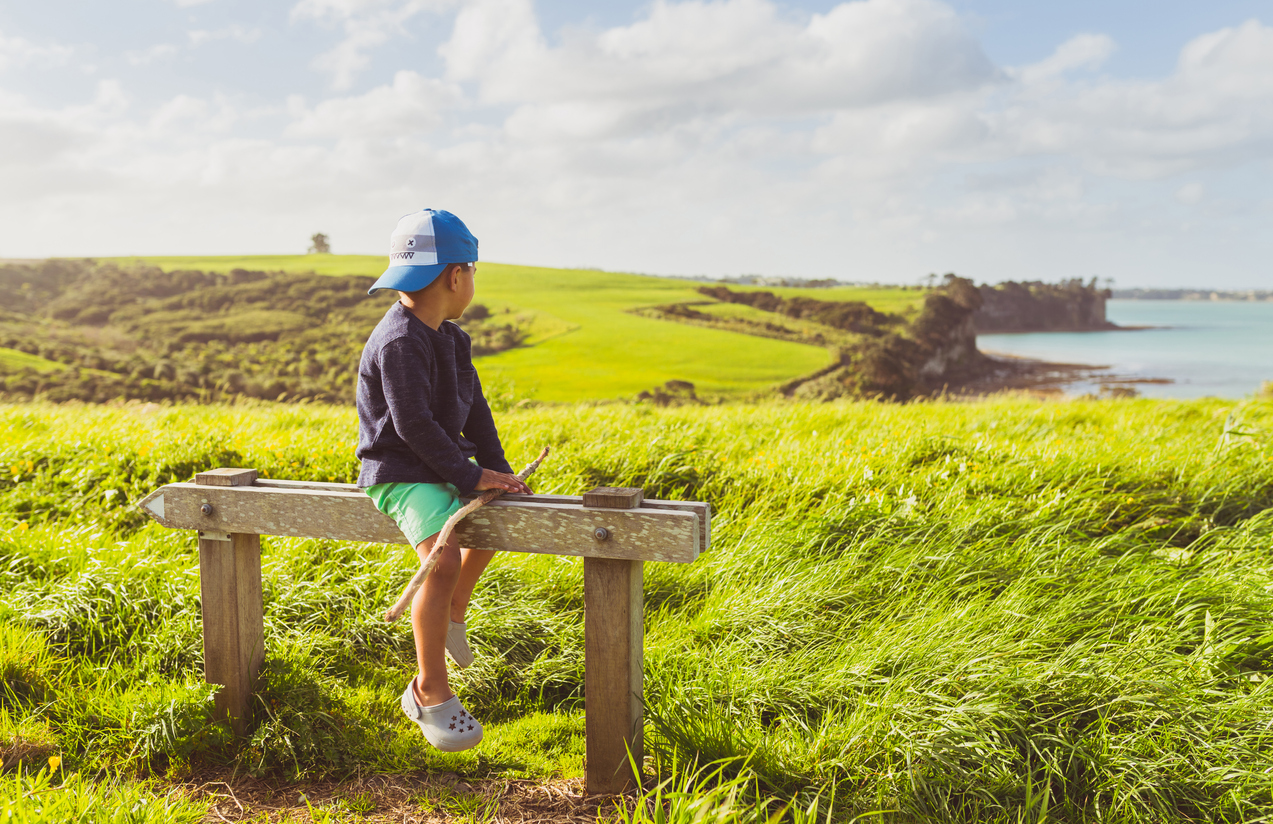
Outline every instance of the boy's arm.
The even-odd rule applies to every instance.
[[[395,431],[420,459],[440,476],[457,487],[463,495],[472,492],[481,480],[483,470],[466,459],[456,445],[433,417],[429,403],[429,363],[420,345],[408,338],[398,338],[385,345],[380,353],[380,365],[383,390]]]
[[[475,374],[474,383],[474,401],[463,429],[463,434],[477,449],[476,459],[482,467],[510,474],[514,473],[505,456],[489,404],[484,397],[479,379]]]

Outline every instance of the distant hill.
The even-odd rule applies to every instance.
[[[385,262],[377,256],[312,256],[120,259],[105,261],[56,260],[0,264],[0,347],[12,353],[0,359],[3,394],[10,398],[40,396],[55,399],[215,399],[236,396],[350,402],[361,345],[394,296],[367,297],[364,293]],[[501,404],[532,396],[546,400],[628,397],[670,381],[688,382],[707,395],[733,396],[761,391],[826,365],[834,357],[825,347],[684,326],[634,315],[631,308],[694,296],[690,285],[653,277],[482,263],[478,275],[478,298],[462,323],[474,338],[488,392]]]
[[[906,398],[974,378],[990,362],[976,350],[975,332],[1007,326],[1017,331],[1104,323],[1104,292],[1079,283],[981,286],[949,274],[937,288],[833,286],[814,278],[792,287],[729,286],[640,275],[481,263],[476,302],[459,322],[472,335],[488,397],[500,408],[529,399],[560,401],[645,397],[661,403],[777,393],[805,397],[869,396]],[[0,262],[0,398],[212,400],[243,397],[352,403],[358,359],[367,336],[395,296],[365,294],[385,263],[380,256],[305,255]]]
[[[1111,291],[1111,297],[1118,299],[1145,300],[1198,300],[1221,301],[1273,301],[1273,291],[1263,290],[1225,290],[1189,289],[1135,288],[1137,289],[1116,289]]]
[[[8,354],[0,359],[6,395],[102,401],[117,397],[147,399],[207,399],[238,395],[274,399],[353,400],[355,369],[362,341],[392,299],[365,295],[373,279],[233,269],[226,273],[57,260],[0,267],[0,302],[8,309],[0,317],[0,344]],[[530,334],[525,318],[507,313],[495,316],[484,306],[476,304],[464,322],[480,355],[519,345]]]

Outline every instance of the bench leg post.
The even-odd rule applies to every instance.
[[[617,793],[640,786],[639,769],[643,761],[642,716],[643,642],[642,561],[595,558],[584,558],[585,641],[586,792],[590,794]],[[634,775],[628,752],[638,769]]]
[[[211,540],[201,535],[199,546],[205,670],[206,683],[223,685],[214,698],[216,715],[229,721],[236,736],[245,736],[253,690],[264,659],[263,614],[261,575],[260,536],[255,534],[231,533],[228,540]]]

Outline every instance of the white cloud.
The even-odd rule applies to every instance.
[[[317,57],[310,65],[315,69],[330,75],[332,88],[339,91],[347,90],[351,87],[356,76],[369,65],[370,59],[365,52],[387,42],[389,35],[385,28],[374,23],[352,23],[346,26],[347,37],[333,49]]]
[[[54,109],[45,108],[22,96],[0,90],[0,144],[5,150],[0,153],[0,167],[4,168],[1,203],[13,216],[7,226],[16,227],[15,218],[27,225],[31,215],[57,198],[110,190],[119,184],[108,168],[113,151],[102,145],[101,132],[122,120],[128,109],[128,101],[117,81],[103,80],[96,84],[92,99],[86,103]],[[18,234],[6,233],[9,244],[19,239]]]
[[[53,118],[14,116],[10,108],[5,115],[0,116],[0,143],[6,148],[0,155],[0,163],[15,169],[41,167],[55,160],[66,157],[72,150],[82,147],[90,138],[86,132],[75,130]]]
[[[122,86],[118,81],[111,79],[97,81],[93,102],[87,107],[70,107],[69,111],[77,113],[86,111],[102,118],[117,117],[123,114],[128,107],[129,103],[128,97]]]
[[[215,30],[193,30],[186,32],[191,46],[198,46],[206,42],[227,39],[236,41],[243,44],[250,44],[261,38],[262,32],[259,28],[247,28],[238,24]]]
[[[37,44],[20,37],[7,36],[0,31],[0,71],[31,66],[57,66],[66,64],[75,52],[72,47],[54,43],[48,44]]]
[[[199,47],[206,43],[222,40],[231,40],[244,44],[250,44],[261,38],[262,32],[259,28],[248,28],[237,24],[214,30],[191,30],[187,32],[187,39],[190,47]],[[145,66],[174,57],[181,51],[175,44],[164,43],[155,45],[145,49],[128,51],[124,53],[125,60],[132,66]]]
[[[835,166],[858,177],[890,180],[944,164],[978,159],[991,135],[990,128],[981,111],[983,95],[969,94],[924,101],[903,101],[836,112],[826,124],[811,131],[810,149],[816,154],[833,159]]]
[[[530,134],[560,128],[567,134],[618,135],[695,119],[703,115],[804,116],[906,98],[924,98],[985,86],[999,75],[949,8],[931,0],[868,0],[843,4],[805,21],[791,19],[769,0],[727,0],[674,3],[657,0],[646,19],[588,37],[575,35],[558,48],[549,48],[538,28],[530,0],[476,0],[459,11],[453,37],[442,49],[451,79],[477,82],[483,101],[544,107],[519,111],[517,123]]]
[[[56,236],[48,227],[70,218],[92,227],[76,237],[81,247],[3,248],[0,254],[284,251],[324,227],[345,250],[378,252],[394,216],[429,204],[465,215],[491,259],[651,271],[727,273],[745,271],[912,280],[929,271],[961,271],[981,278],[1086,275],[1098,256],[1128,284],[1139,266],[1154,276],[1189,265],[1188,233],[1175,223],[1183,212],[1215,234],[1269,212],[1223,203],[1228,191],[1216,178],[1234,168],[1267,185],[1273,144],[1273,30],[1255,21],[1199,36],[1181,48],[1177,66],[1166,76],[1128,81],[1103,73],[1116,44],[1097,32],[1070,39],[1031,66],[995,67],[951,8],[933,0],[855,0],[803,17],[770,0],[653,3],[632,24],[545,36],[530,0],[471,0],[456,11],[441,78],[405,64],[365,93],[286,98],[264,111],[248,109],[237,97],[181,95],[144,107],[109,83],[80,107],[47,107],[0,92],[0,142],[12,149],[0,198],[0,217],[25,244]],[[338,88],[361,76],[374,47],[406,34],[405,21],[443,4],[394,0],[300,0],[292,20],[334,28],[342,43],[320,58]],[[243,39],[254,30],[228,27],[222,37]]]
[[[124,53],[124,57],[129,64],[135,66],[145,66],[175,56],[179,50],[174,44],[157,44],[146,49],[138,50],[131,50]]]
[[[1114,41],[1106,35],[1092,34],[1083,34],[1074,37],[1061,44],[1052,55],[1040,62],[1008,71],[1009,75],[1028,86],[1038,85],[1054,80],[1061,80],[1066,73],[1082,69],[1098,69],[1116,49]]]
[[[209,135],[228,133],[241,118],[233,104],[223,95],[217,95],[211,100],[180,94],[159,107],[147,121],[146,136],[153,140],[174,141],[188,140],[189,135],[198,135],[196,142]]]
[[[462,103],[462,93],[454,84],[422,76],[412,71],[398,71],[392,84],[377,87],[362,95],[324,100],[311,109],[298,97],[289,102],[289,112],[293,119],[284,132],[287,136],[305,138],[349,138],[396,139],[431,131],[441,124],[448,114]]]
[[[300,0],[291,8],[292,19],[343,20],[369,13],[379,12],[397,5],[396,0]]]
[[[452,6],[451,0],[299,0],[290,12],[292,21],[312,21],[329,26],[338,25],[344,30],[345,37],[337,46],[315,58],[310,66],[320,72],[330,75],[332,88],[339,91],[350,88],[358,74],[370,64],[368,52],[385,43],[393,36],[403,34],[408,20],[425,11],[442,11]]]
[[[1098,83],[1046,85],[1044,89],[1035,89],[1027,79],[1035,75],[1029,67],[1021,72],[1022,88],[1002,111],[990,114],[1005,151],[1023,155],[1043,154],[1077,157],[1096,173],[1128,178],[1156,178],[1193,169],[1227,167],[1266,154],[1268,142],[1273,139],[1273,29],[1253,21],[1196,38],[1184,47],[1175,72],[1165,79],[1153,81],[1108,80]],[[1064,62],[1061,49],[1048,61]]]
[[[1184,185],[1177,189],[1175,195],[1175,199],[1179,202],[1186,205],[1191,205],[1196,204],[1202,200],[1205,192],[1204,186],[1200,183],[1196,182],[1192,182]]]

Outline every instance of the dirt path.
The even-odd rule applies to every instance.
[[[339,782],[287,782],[239,777],[200,775],[180,785],[193,799],[212,802],[205,821],[245,822],[394,822],[398,824],[430,824],[454,821],[531,824],[595,824],[600,816],[610,817],[620,796],[584,797],[582,778],[544,782],[501,779],[466,781],[454,773],[362,776]]]

